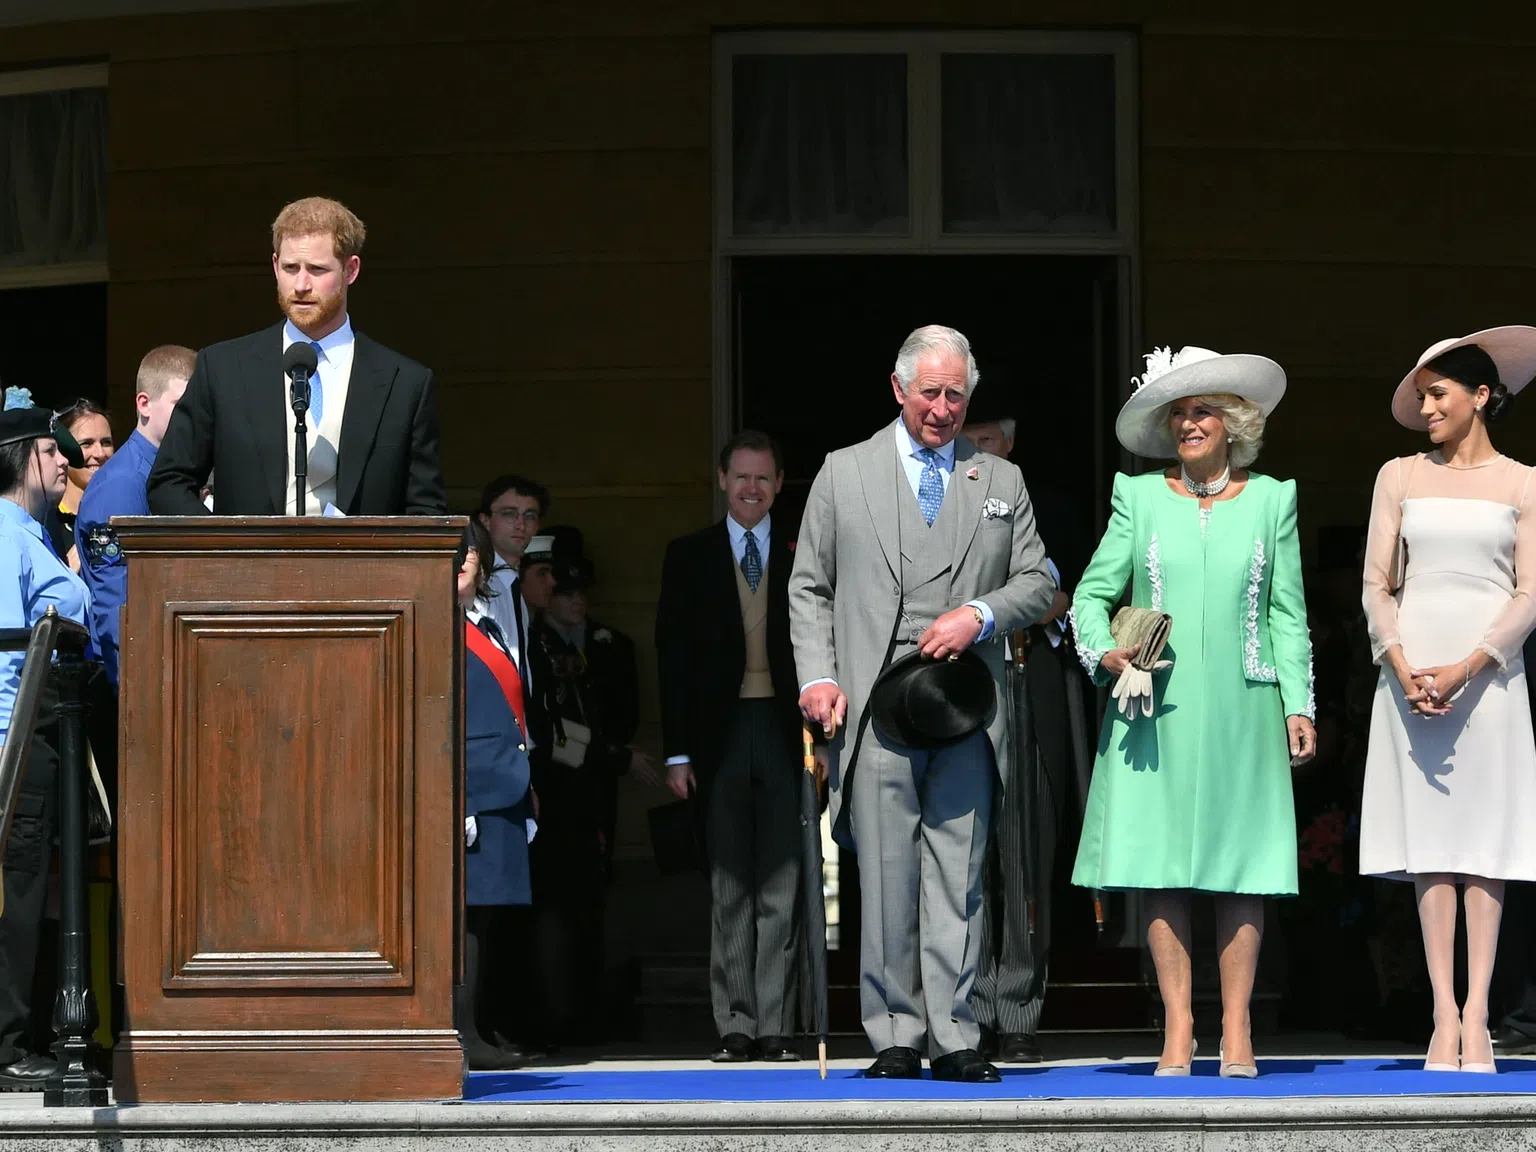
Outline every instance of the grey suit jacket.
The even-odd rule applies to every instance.
[[[832,742],[829,780],[833,825],[840,842],[848,846],[847,820],[840,820],[843,794],[855,765],[840,762],[851,747],[902,605],[898,499],[914,499],[896,450],[893,427],[887,424],[866,442],[829,453],[809,492],[789,585],[791,633],[800,685],[825,677],[836,681],[849,700],[846,723]],[[950,575],[950,609],[979,598],[995,615],[994,639],[1036,621],[1049,610],[1054,586],[1021,473],[1015,465],[980,451],[963,437],[956,437],[955,466],[945,500],[958,500],[959,525]],[[987,729],[998,764],[1009,763],[1003,695],[1004,650],[991,640],[975,647],[993,673],[999,704]]]

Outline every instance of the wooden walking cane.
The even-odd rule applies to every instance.
[[[810,796],[815,797],[819,796],[818,766],[814,750],[814,741],[809,725],[802,725],[803,768],[810,777]],[[827,1077],[827,1043],[825,1030],[818,1035],[818,1065],[820,1078],[824,1081]],[[821,941],[807,941],[811,946],[826,949],[824,916]],[[814,877],[816,892],[821,893],[821,876]],[[825,962],[823,959],[822,978],[826,979]],[[819,837],[819,820],[815,826],[815,835]]]

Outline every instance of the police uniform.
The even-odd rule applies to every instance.
[[[53,842],[56,831],[59,730],[56,693],[51,679],[45,689],[4,852],[4,911],[0,918],[0,1090],[40,1090],[56,1062],[31,1050],[33,980]],[[51,606],[62,616],[86,624],[90,598],[85,583],[61,560],[44,526],[17,503],[0,498],[0,628],[31,628]],[[33,408],[23,389],[7,390],[6,404],[22,404],[0,413],[0,445],[54,437],[74,467],[82,466],[79,449],[66,430],[53,428],[49,411]],[[22,652],[0,653],[0,738],[8,737],[24,659]]]

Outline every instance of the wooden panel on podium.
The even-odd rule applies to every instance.
[[[462,518],[134,518],[112,521],[128,561],[128,597],[122,620],[119,855],[126,1004],[124,1033],[113,1057],[118,1101],[283,1101],[442,1099],[462,1095],[462,1052],[452,1020],[462,776],[456,729],[462,645],[454,597],[454,557],[465,523]]]

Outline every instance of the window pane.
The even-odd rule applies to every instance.
[[[908,229],[906,59],[898,55],[739,55],[733,62],[733,230],[740,235],[900,233]]]
[[[105,88],[88,88],[0,97],[0,267],[22,267],[71,262],[103,262],[107,259],[106,196],[106,147],[107,109]]]
[[[947,232],[972,233],[1058,232],[1071,234],[1115,231],[1115,164],[1114,59],[1107,55],[947,54],[942,61],[943,228]]]

